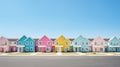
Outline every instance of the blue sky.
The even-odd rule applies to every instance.
[[[18,38],[22,36],[22,35],[26,35],[34,38],[38,38],[44,36],[42,35],[46,35],[51,38],[56,38],[62,35],[66,36],[68,38],[75,38],[80,35],[82,35],[86,37],[91,38],[98,36],[106,37],[119,36],[120,36],[120,0],[0,0],[0,36],[4,36],[10,38]]]

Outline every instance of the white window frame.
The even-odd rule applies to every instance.
[[[39,44],[42,45],[42,41],[40,41]]]
[[[33,51],[33,47],[30,47],[30,51],[32,51]],[[32,50],[31,50],[31,49],[32,49]]]
[[[33,41],[30,41],[30,45],[33,45]]]
[[[51,42],[49,41],[48,40],[47,45],[50,46]]]
[[[27,41],[25,41],[25,45],[28,45],[30,43]]]

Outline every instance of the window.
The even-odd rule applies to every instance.
[[[84,45],[84,42],[82,42],[82,45]]]
[[[101,45],[103,45],[103,42],[101,42]]]
[[[18,45],[21,45],[21,42],[18,42]]]
[[[75,45],[77,45],[77,42],[75,42]]]
[[[28,42],[26,40],[25,44],[28,45]]]
[[[7,45],[7,42],[5,42],[5,45]]]
[[[81,49],[84,50],[84,48]]]
[[[120,43],[115,43],[118,45]]]
[[[33,48],[31,46],[30,50],[33,51]]]
[[[58,45],[58,42],[56,42],[56,45]]]
[[[48,42],[48,45],[50,45],[50,42]]]
[[[42,45],[42,42],[40,42],[40,45]]]
[[[88,48],[85,49],[88,50]]]
[[[88,42],[86,42],[86,45],[88,45]]]
[[[96,41],[95,44],[96,45],[97,45]]]
[[[66,42],[66,45],[68,45],[68,42]]]
[[[30,44],[33,45],[33,42],[31,40]]]
[[[111,44],[112,46],[112,41]]]
[[[29,50],[27,46],[26,49],[27,52]]]

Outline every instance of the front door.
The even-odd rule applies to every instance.
[[[61,47],[58,47],[58,48],[57,52],[61,52]]]
[[[50,48],[48,46],[46,49],[46,52],[50,52]]]
[[[64,52],[67,52],[68,50],[68,48],[64,48]]]
[[[23,52],[21,50],[21,46],[19,49],[19,52]]]
[[[2,52],[4,52],[4,48],[2,48]]]
[[[11,53],[13,50],[11,47],[10,49]]]
[[[116,49],[115,52],[119,52],[118,51],[117,49],[119,48],[114,48]]]
[[[77,47],[75,47],[75,52],[77,52]]]
[[[103,52],[103,48],[100,48],[100,52]]]
[[[40,52],[42,52],[42,47],[40,47]]]

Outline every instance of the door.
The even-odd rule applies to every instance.
[[[21,46],[19,49],[19,52],[22,52]]]
[[[42,52],[42,47],[40,47],[40,52]]]
[[[77,52],[79,52],[80,48],[81,47],[77,47]]]
[[[46,52],[50,52],[50,48],[48,46],[46,49]]]
[[[75,52],[77,52],[77,47],[75,47]]]
[[[57,52],[61,52],[61,47],[58,47],[57,50]]]
[[[11,47],[10,49],[11,53],[13,50]]]
[[[67,52],[68,50],[68,48],[64,48],[64,52]]]
[[[103,52],[103,48],[100,48],[100,52]]]
[[[117,47],[115,52],[118,52],[117,48],[118,49]]]
[[[4,48],[1,48],[1,52],[4,52]]]

